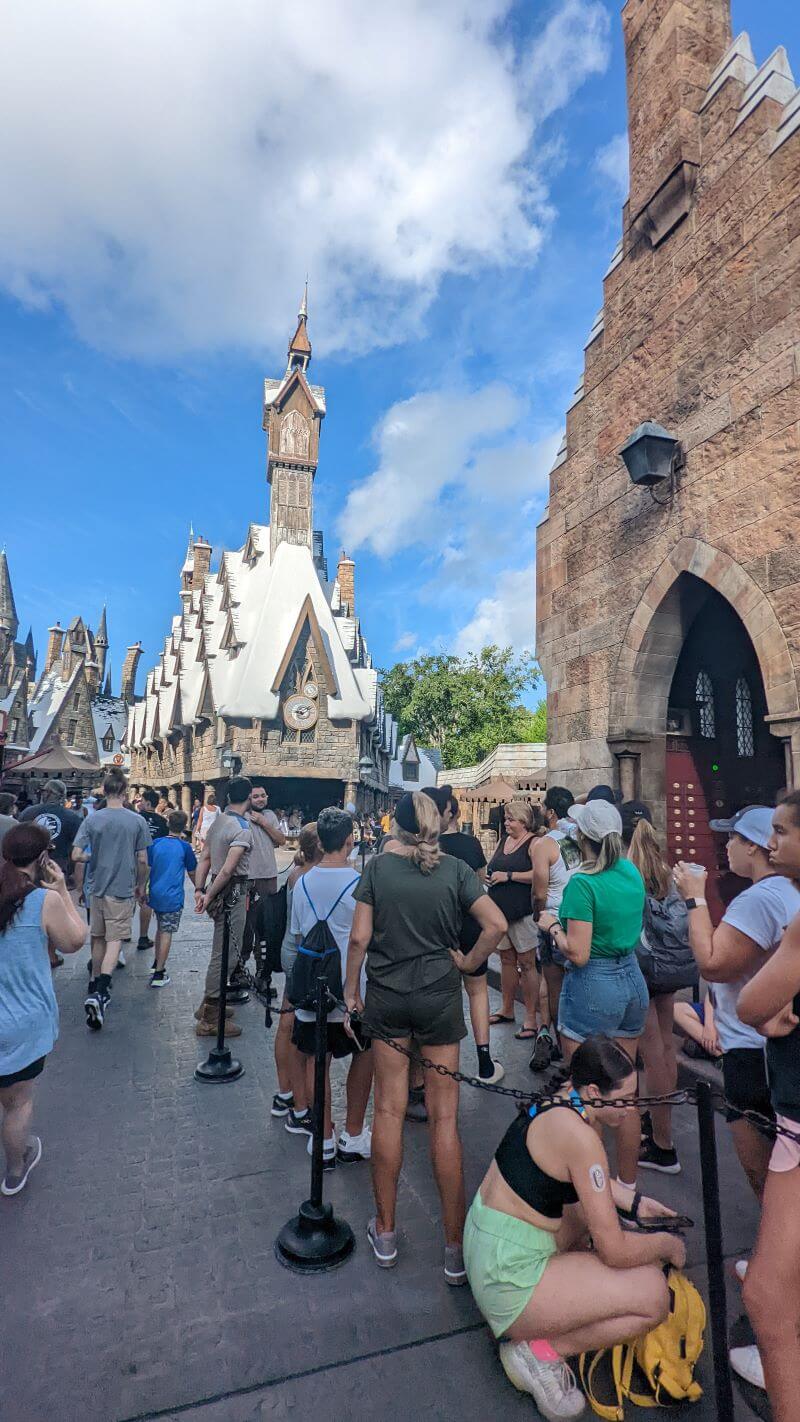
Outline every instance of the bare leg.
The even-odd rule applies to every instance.
[[[556,964],[548,964],[543,966],[543,974],[547,987],[552,1025],[557,1029],[559,1004],[564,975],[564,970]]]
[[[507,938],[501,941],[508,946],[500,950],[501,969],[502,1014],[512,1019],[515,1017],[515,1002],[518,983],[517,954],[515,950],[511,947]]]
[[[539,997],[539,976],[536,968],[534,952],[517,953],[520,978],[520,984],[524,1006],[524,1028],[536,1029]]]
[[[0,1089],[0,1105],[3,1109],[2,1129],[0,1133],[6,1159],[6,1175],[21,1176],[24,1166],[24,1153],[30,1141],[30,1129],[32,1117],[34,1081],[28,1081]]]
[[[292,1044],[291,1037],[295,1019],[293,1014],[285,1011],[289,1004],[285,994],[281,1005],[284,1010],[278,1019],[274,1049],[279,1091],[285,1095],[290,1091],[295,1094],[296,1077],[303,1074],[297,1071],[298,1064],[294,1058],[300,1055]],[[304,1078],[302,1092],[305,1101]],[[295,1095],[295,1108],[297,1108],[297,1099]]]
[[[429,1070],[426,1073],[426,1104],[429,1116],[431,1156],[435,1178],[441,1201],[446,1244],[461,1244],[466,1211],[461,1142],[458,1131],[459,1084],[450,1078]],[[459,1044],[426,1047],[426,1054],[433,1063],[443,1065],[450,1071],[458,1070]]]
[[[641,1129],[638,1111],[631,1110],[622,1112],[622,1120],[615,1132],[617,1169],[617,1178],[627,1185],[635,1185],[637,1177],[639,1155],[641,1140]],[[616,1039],[616,1043],[635,1063],[638,1044],[638,1039]]]
[[[550,1006],[550,1002],[548,986],[543,972],[539,978],[538,1009],[541,1025],[549,1029],[553,1026],[553,1021]]]
[[[170,949],[172,934],[159,929],[156,931],[155,950],[155,970],[160,971],[164,969]]]
[[[105,940],[105,948],[100,969],[100,974],[105,974],[112,975],[117,966],[122,944],[122,940]],[[93,959],[94,957],[94,947],[93,949]]]
[[[92,979],[94,980],[102,970],[102,966],[106,952],[106,939],[92,936],[91,941],[92,967]]]
[[[589,1253],[566,1253],[550,1260],[525,1309],[508,1331],[508,1336],[517,1342],[545,1338],[562,1357],[608,1345],[648,1331],[666,1317],[669,1302],[665,1277],[656,1266],[643,1266],[627,1269],[611,1268]]]
[[[140,914],[139,937],[149,937],[149,930],[151,922],[153,910],[146,904],[140,904]]]
[[[373,1081],[373,1063],[371,1049],[353,1055],[348,1073],[346,1085],[346,1119],[345,1128],[349,1136],[359,1136],[363,1130],[366,1112]]]
[[[772,1143],[747,1121],[739,1120],[731,1123],[731,1132],[738,1159],[757,1198],[762,1200],[766,1181],[769,1161],[772,1151]]]
[[[377,1218],[376,1227],[379,1234],[393,1231],[395,1227],[397,1185],[403,1157],[403,1122],[408,1099],[409,1060],[395,1052],[388,1044],[375,1040],[373,1044],[375,1079],[374,1115],[371,1154],[372,1178]],[[409,1039],[402,1039],[402,1045],[406,1046]]]
[[[647,1095],[663,1095],[675,1091],[677,1083],[677,1061],[674,1043],[673,1022],[674,993],[660,995],[651,999],[641,1041]],[[672,1148],[671,1106],[652,1106],[650,1110],[655,1144],[662,1148]]]
[[[487,977],[483,975],[478,977],[464,976],[463,981],[468,999],[470,1018],[474,1039],[477,1046],[488,1046],[490,1039],[490,1027],[489,1020],[490,1012]]]
[[[744,1302],[755,1331],[763,1365],[774,1422],[795,1422],[800,1391],[800,1169],[783,1172],[769,1171],[764,1192],[763,1211],[756,1246],[743,1287]]]

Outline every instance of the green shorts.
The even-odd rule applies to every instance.
[[[399,1039],[413,1036],[421,1047],[451,1045],[460,1042],[467,1034],[464,1018],[461,979],[459,973],[454,976],[448,974],[444,980],[406,994],[368,980],[363,1017],[365,1032],[372,1037],[388,1036]]]
[[[465,1222],[463,1249],[465,1267],[475,1301],[496,1337],[504,1335],[524,1310],[541,1279],[549,1259],[557,1252],[556,1237],[550,1232],[484,1205],[478,1192],[474,1198]]]

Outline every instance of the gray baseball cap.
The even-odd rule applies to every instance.
[[[729,834],[734,833],[766,850],[772,836],[772,822],[774,810],[766,806],[752,805],[745,807],[728,819],[714,819],[710,821],[710,828],[715,831]]]

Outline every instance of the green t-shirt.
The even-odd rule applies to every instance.
[[[613,867],[596,874],[575,871],[566,883],[559,911],[559,918],[565,924],[571,919],[592,924],[591,958],[610,958],[632,953],[640,942],[645,902],[645,887],[638,869],[626,859],[620,859]]]
[[[373,936],[367,952],[366,967],[368,981],[399,992],[409,993],[436,983],[444,988],[448,975],[460,989],[461,977],[450,956],[450,949],[458,949],[462,918],[483,892],[476,874],[466,863],[446,855],[442,856],[436,869],[429,875],[423,875],[409,857],[387,852],[369,861],[354,892],[355,901],[371,905],[373,910]]]

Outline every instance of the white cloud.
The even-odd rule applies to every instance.
[[[310,271],[314,338],[320,350],[368,349],[415,331],[444,273],[534,259],[550,214],[541,170],[539,124],[607,62],[608,15],[599,0],[562,0],[537,39],[516,49],[500,28],[512,0],[408,0],[400,7],[360,0],[297,0],[290,6],[246,0],[136,0],[39,0],[7,9],[0,66],[0,184],[12,198],[0,210],[0,287],[33,307],[63,306],[83,338],[109,351],[158,357],[237,346],[261,349],[286,339],[287,309]]]
[[[418,643],[418,634],[414,632],[407,632],[399,635],[394,644],[394,650],[397,652],[408,652]]]
[[[455,640],[455,651],[461,655],[477,651],[487,645],[513,646],[517,651],[533,648],[535,641],[535,564],[531,563],[520,569],[507,569],[500,573],[490,594],[480,599],[471,618],[460,630]]]
[[[629,187],[629,146],[627,134],[623,133],[614,137],[596,152],[594,162],[595,171],[610,187],[614,197],[622,199],[627,198]]]

